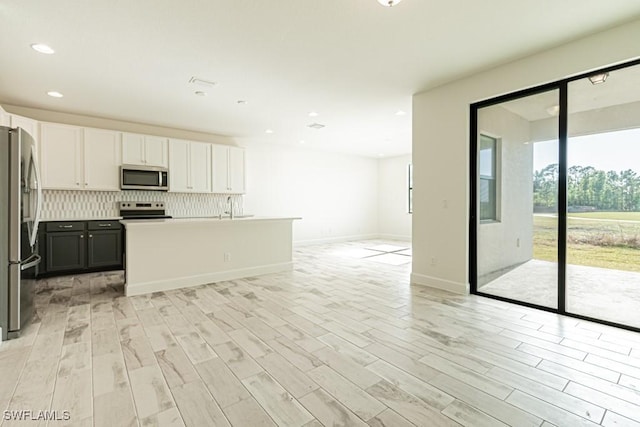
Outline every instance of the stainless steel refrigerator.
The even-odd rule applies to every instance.
[[[37,265],[41,262],[37,250],[37,233],[40,220],[42,197],[36,147],[33,138],[24,129],[0,127],[0,324],[3,340],[17,337],[34,315],[34,291]]]

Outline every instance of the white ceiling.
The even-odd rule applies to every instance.
[[[639,0],[615,0],[615,7],[601,0],[406,0],[392,8],[381,7],[376,0],[58,0],[1,0],[0,5],[1,34],[0,41],[0,102],[11,104],[233,136],[241,146],[243,142],[299,145],[302,139],[307,147],[372,156],[405,154],[411,151],[411,94],[640,17]],[[212,90],[196,87],[188,83],[192,75],[219,83]],[[57,51],[55,55],[41,55],[28,47],[35,42],[47,43]],[[50,98],[45,93],[53,89],[66,95],[61,99]],[[317,131],[306,127],[315,120],[327,127]],[[194,96],[196,89],[208,91],[208,97]],[[318,111],[319,117],[308,117],[309,111]],[[238,99],[249,101],[245,106],[237,104]],[[408,113],[397,117],[398,109]]]

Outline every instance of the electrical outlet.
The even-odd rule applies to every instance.
[[[437,264],[437,259],[436,257],[432,257],[431,260],[431,266],[436,266]]]
[[[224,253],[224,261],[227,262],[231,261],[231,254],[229,253]]]

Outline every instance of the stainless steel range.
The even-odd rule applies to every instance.
[[[119,210],[120,216],[127,220],[138,219],[160,219],[173,218],[166,214],[165,206],[164,202],[157,201],[155,202],[146,202],[124,201],[119,203]]]

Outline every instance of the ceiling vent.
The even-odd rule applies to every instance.
[[[325,127],[325,125],[317,123],[313,123],[307,126],[310,128],[317,129],[317,130],[321,129]]]
[[[198,85],[204,87],[213,87],[217,84],[216,83],[211,81],[206,80],[195,77],[191,77],[189,81],[189,83]]]

